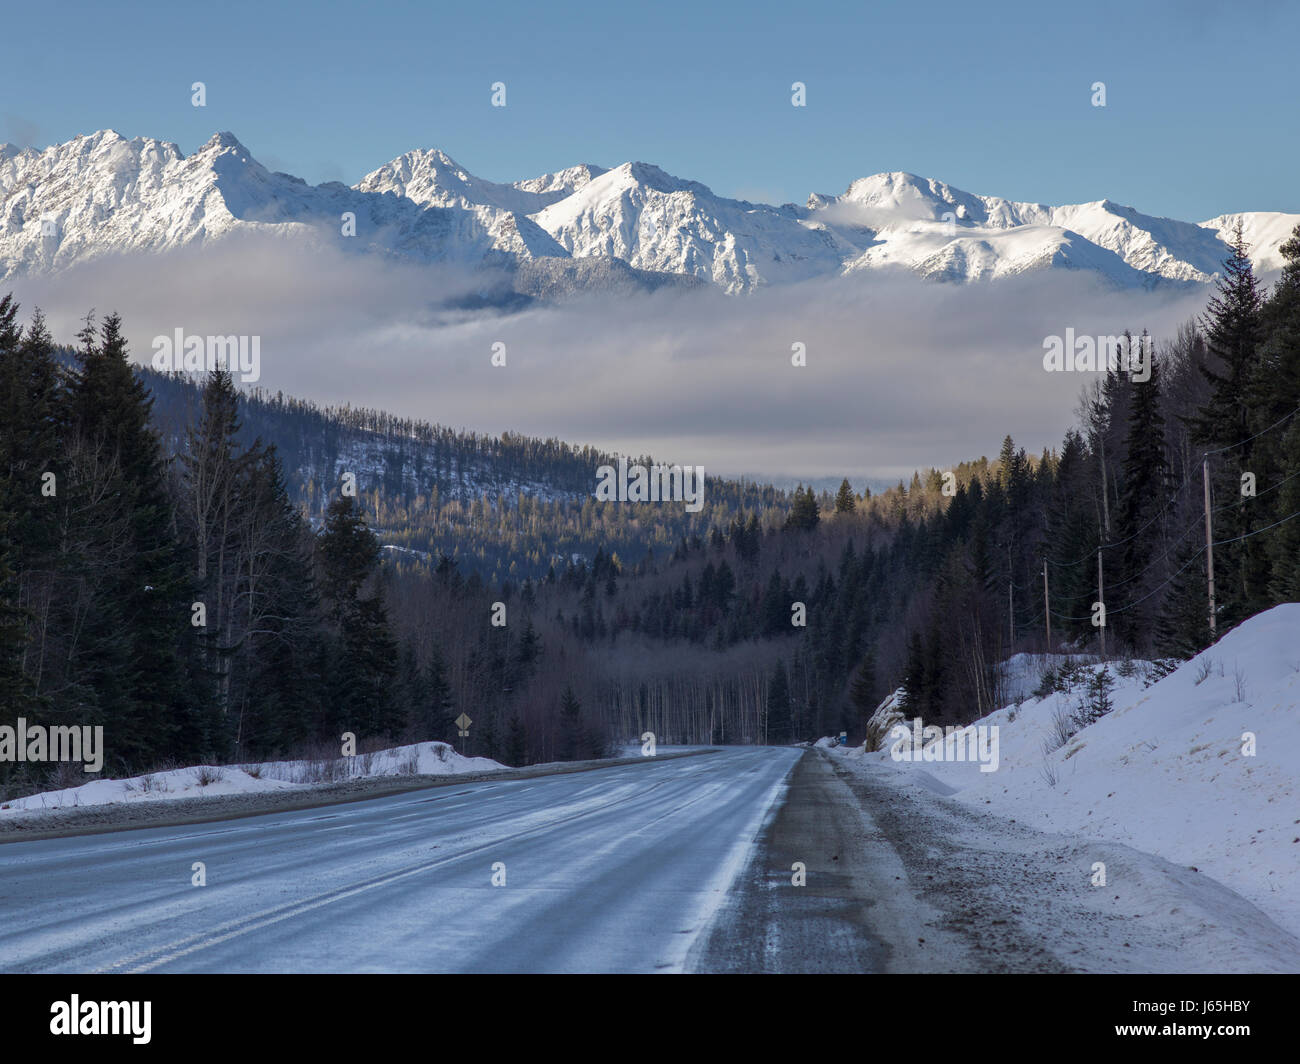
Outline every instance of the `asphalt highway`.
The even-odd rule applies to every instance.
[[[677,972],[692,968],[702,950],[693,948],[718,913],[776,809],[799,749],[737,747],[699,756],[523,780],[480,782],[339,805],[222,822],[0,844],[0,972]]]

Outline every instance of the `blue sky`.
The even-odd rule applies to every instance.
[[[1226,4],[1197,0],[1115,3],[707,3],[413,3],[95,3],[13,5],[5,15],[6,55],[0,74],[0,139],[41,147],[101,128],[175,141],[189,153],[217,130],[232,130],[264,164],[316,181],[352,181],[407,149],[436,145],[481,177],[508,181],[587,161],[609,166],[638,158],[741,198],[804,202],[809,192],[840,192],[853,178],[884,170],[908,170],[981,193],[1052,203],[1112,198],[1153,214],[1197,220],[1233,210],[1300,210],[1300,79],[1296,67],[1300,5],[1280,2]],[[191,107],[190,84],[207,83],[208,107]],[[490,107],[490,84],[506,82],[507,107]],[[807,83],[807,108],[789,104],[793,81]],[[1092,82],[1106,82],[1107,107],[1090,106]]]

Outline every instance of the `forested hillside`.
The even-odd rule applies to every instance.
[[[354,407],[319,407],[311,402],[253,389],[241,395],[239,441],[246,444],[258,439],[276,443],[290,492],[316,526],[346,472],[353,473],[373,524],[386,544],[436,559],[445,555],[490,583],[543,577],[553,563],[563,564],[577,555],[590,562],[598,548],[638,562],[650,551],[671,551],[679,540],[750,510],[771,516],[787,506],[786,493],[763,486],[709,477],[706,512],[691,515],[680,508],[664,509],[651,521],[627,508],[598,509],[592,497],[596,468],[616,462],[616,456],[591,447],[509,433],[495,437]],[[202,382],[180,373],[164,374],[145,368],[137,370],[155,398],[154,419],[169,452],[183,448],[186,429],[202,407]],[[654,459],[643,455],[628,460],[650,465]]]

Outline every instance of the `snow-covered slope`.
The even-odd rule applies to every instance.
[[[395,256],[421,263],[447,262],[471,266],[535,264],[527,283],[542,295],[656,286],[671,278],[714,284],[729,292],[864,271],[901,270],[934,279],[965,283],[1049,270],[1083,271],[1120,288],[1207,284],[1219,269],[1236,223],[1241,223],[1259,272],[1281,266],[1280,246],[1300,222],[1300,215],[1268,212],[1233,214],[1198,224],[1151,216],[1105,199],[1078,205],[1048,206],[968,193],[935,180],[895,171],[858,179],[841,195],[811,195],[805,206],[773,206],[731,199],[644,162],[627,162],[608,170],[587,163],[527,180],[501,183],[479,178],[437,148],[409,151],[367,175],[352,188],[333,182],[315,186],[259,165],[232,134],[220,133],[187,158],[175,144],[103,131],[39,151],[0,145],[0,278],[52,271],[110,254],[162,252],[255,232]],[[356,215],[356,236],[341,237],[343,213]]]
[[[523,214],[535,213],[581,189],[606,171],[588,164],[569,168],[561,172],[510,184],[500,184],[475,177],[444,153],[434,148],[406,153],[364,177],[355,188],[370,193],[392,192],[422,205],[471,208],[478,206],[488,206]]]
[[[1293,933],[1300,934],[1300,787],[1295,766],[1300,762],[1300,604],[1283,604],[1247,620],[1206,651],[1149,687],[1140,670],[1130,677],[1116,676],[1112,711],[1059,744],[1056,717],[1070,714],[1084,693],[1083,687],[1002,709],[977,723],[999,727],[999,763],[996,771],[982,772],[974,761],[893,761],[888,748],[865,756],[927,780],[963,800],[1038,828],[1114,840],[1200,870],[1241,894]]]
[[[343,780],[393,776],[473,774],[505,770],[505,766],[489,758],[464,756],[444,742],[425,742],[343,758],[256,763],[239,766],[199,766],[180,768],[124,779],[97,779],[74,787],[30,795],[0,804],[0,818],[32,811],[133,802],[155,802],[206,795],[224,795],[300,789]]]
[[[973,195],[939,182],[904,173],[886,173],[855,181],[843,196],[813,195],[807,204],[813,215],[842,226],[856,225],[873,233],[873,244],[845,267],[854,270],[889,264],[902,265],[924,275],[949,280],[995,278],[1043,268],[1089,269],[1124,287],[1165,282],[1209,283],[1228,251],[1229,231],[1212,232],[1204,226],[1146,215],[1108,200],[1057,207]],[[1260,229],[1263,244],[1256,250],[1271,262],[1276,258],[1277,232]],[[1289,216],[1291,228],[1300,223],[1300,215]]]
[[[269,172],[231,133],[219,133],[188,158],[174,144],[143,138],[127,140],[110,130],[41,151],[0,148],[0,276],[49,271],[110,254],[166,251],[246,234],[263,233],[400,256],[420,262],[452,261],[479,264],[496,252],[519,258],[565,253],[526,216],[485,203],[463,207],[423,206],[403,196],[353,189],[336,182],[313,186],[287,174]],[[355,214],[356,237],[342,236],[344,212]]]
[[[844,254],[831,233],[819,223],[805,224],[802,212],[792,206],[779,208],[722,198],[700,183],[676,178],[649,164],[632,161],[600,175],[578,191],[535,214],[536,221],[574,257],[615,256],[643,269],[691,275],[712,281],[728,291],[744,291],[765,283],[800,280],[838,271]]]
[[[1223,241],[1232,240],[1236,223],[1241,222],[1243,236],[1252,249],[1252,261],[1260,272],[1280,269],[1284,263],[1279,248],[1293,235],[1298,219],[1297,215],[1278,212],[1247,212],[1225,215],[1200,223],[1202,227],[1212,231]]]

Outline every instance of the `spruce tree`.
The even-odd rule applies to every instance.
[[[1208,350],[1217,365],[1203,365],[1200,370],[1212,387],[1210,402],[1192,419],[1197,435],[1204,442],[1223,444],[1240,442],[1250,435],[1249,383],[1258,360],[1263,298],[1248,255],[1248,248],[1238,222],[1229,256],[1224,262],[1224,275],[1218,280],[1202,320]],[[1250,444],[1244,444],[1239,456],[1249,458]]]
[[[774,570],[769,579],[761,606],[762,634],[769,637],[787,634],[793,630],[791,624],[791,615],[792,600],[788,589],[783,583],[779,570]]]
[[[835,514],[853,513],[856,508],[856,499],[848,480],[844,478],[838,490],[835,502]]]
[[[1265,539],[1271,565],[1269,592],[1271,601],[1300,601],[1300,518],[1292,519],[1300,510],[1300,416],[1293,416],[1300,405],[1300,225],[1280,249],[1286,264],[1263,309],[1264,332],[1263,353],[1252,391],[1257,398],[1256,431],[1261,433],[1279,422],[1283,423],[1259,441],[1273,456],[1271,481],[1281,484],[1270,509],[1263,509],[1256,518],[1260,525],[1285,522],[1259,539]],[[1262,520],[1266,512],[1270,520]]]
[[[786,667],[783,661],[779,661],[769,682],[767,695],[766,732],[766,742],[771,745],[782,745],[791,741],[792,711],[788,677]]]
[[[53,342],[38,308],[25,332],[19,331],[15,318],[18,307],[8,295],[0,299],[0,423],[5,429],[0,435],[0,508],[14,516],[10,530],[15,566],[20,575],[31,569],[49,575],[57,524],[57,507],[46,490],[47,484],[57,493],[59,471],[58,438],[59,419],[58,370],[53,354]],[[54,480],[45,479],[52,472]]]
[[[233,658],[243,639],[242,625],[238,625],[236,614],[242,574],[239,544],[241,459],[236,438],[239,430],[238,399],[230,374],[222,369],[210,372],[203,387],[199,419],[187,429],[185,449],[181,457],[183,492],[182,520],[192,543],[194,593],[205,610],[205,624],[196,629],[194,643],[198,652],[195,667],[208,684],[205,701],[213,704],[224,719],[239,693],[232,689]]]
[[[761,532],[756,513],[751,512],[748,517],[743,527],[740,543],[737,549],[742,561],[752,565],[757,561],[761,548]]]
[[[10,561],[12,553],[8,530],[11,522],[8,514],[0,512],[0,724],[14,726],[18,717],[26,717],[33,723],[43,705],[36,696],[34,684],[24,668],[24,659],[28,641],[27,630],[29,615],[19,604],[15,576]],[[0,783],[12,768],[8,763],[0,763]]]
[[[26,400],[20,351],[21,330],[16,320],[18,306],[8,294],[0,299],[0,421],[3,428],[0,437],[0,724],[13,725],[18,717],[30,713],[33,707],[33,688],[24,668],[30,616],[19,605],[18,578],[13,566],[20,561],[12,539],[20,510],[33,510],[38,496],[23,484],[18,468],[22,458],[21,427]],[[13,769],[7,764],[0,764],[0,780]]]
[[[423,723],[424,738],[452,742],[456,733],[455,719],[458,715],[454,705],[453,694],[442,653],[435,646],[426,670],[426,700],[423,707],[424,716]]]
[[[577,760],[585,745],[581,712],[581,705],[571,686],[566,686],[561,703],[559,715],[559,748],[561,752],[560,760],[570,761]]]
[[[519,715],[515,714],[510,719],[507,725],[507,730],[505,748],[505,757],[506,763],[514,767],[522,767],[528,763],[527,752],[527,730]]]
[[[1095,573],[1095,553],[1100,540],[1101,516],[1092,458],[1080,433],[1072,429],[1065,438],[1048,507],[1047,542],[1050,604],[1054,636],[1072,638],[1092,634],[1088,619],[1096,596]]]
[[[1189,659],[1207,647],[1210,641],[1206,567],[1203,548],[1198,545],[1194,537],[1188,537],[1173,557],[1174,574],[1162,602],[1155,629],[1157,651],[1163,656]]]
[[[1251,383],[1258,378],[1263,301],[1239,223],[1229,256],[1203,319],[1207,348],[1213,364],[1200,367],[1212,390],[1207,404],[1189,420],[1196,441],[1209,446],[1231,448],[1213,460],[1215,505],[1221,508],[1215,519],[1215,540],[1234,540],[1250,532],[1255,509],[1249,496],[1242,494],[1242,474],[1255,474]],[[1231,627],[1267,604],[1268,563],[1264,544],[1252,538],[1225,544],[1215,552],[1216,589],[1223,627]]]
[[[819,508],[815,494],[810,485],[806,490],[799,484],[794,495],[791,508],[784,526],[786,530],[810,531],[817,527],[820,520]]]
[[[1300,517],[1293,516],[1300,513],[1300,417],[1296,417],[1289,425],[1282,437],[1279,453],[1281,470],[1287,478],[1278,491],[1274,520],[1284,522],[1267,534],[1272,561],[1269,591],[1273,602],[1300,602]]]
[[[850,691],[850,698],[859,718],[859,723],[865,725],[878,704],[876,671],[874,654],[869,652],[861,661],[853,678]]]
[[[1082,728],[1098,721],[1113,709],[1113,701],[1110,696],[1114,685],[1114,680],[1106,666],[1100,666],[1093,671],[1089,677],[1084,694],[1079,703],[1073,716],[1073,722],[1077,727]]]
[[[1122,544],[1108,554],[1120,556],[1110,579],[1118,594],[1108,593],[1108,611],[1116,610],[1123,604],[1135,603],[1122,611],[1110,613],[1118,623],[1113,626],[1118,636],[1141,650],[1149,647],[1152,623],[1159,611],[1155,596],[1147,597],[1165,578],[1164,568],[1153,564],[1161,555],[1164,529],[1161,517],[1169,502],[1169,474],[1161,400],[1159,363],[1152,356],[1149,380],[1133,382],[1122,466],[1122,490],[1114,529],[1115,543]]]
[[[335,631],[337,653],[330,681],[331,724],[336,728],[387,736],[395,735],[401,728],[400,709],[389,688],[397,667],[397,647],[389,628],[386,610],[379,590],[367,597],[362,592],[378,568],[379,546],[353,496],[340,496],[331,503],[317,541],[322,591]]]
[[[175,753],[174,740],[190,707],[181,651],[190,627],[191,590],[178,544],[159,437],[150,423],[151,395],[129,363],[119,316],[107,316],[96,337],[90,318],[80,335],[79,361],[68,382],[68,405],[80,470],[68,486],[69,503],[88,543],[80,575],[89,583],[94,602],[83,614],[84,623],[73,668],[93,691],[94,715],[103,723],[110,761],[119,766],[138,766]]]
[[[290,498],[277,449],[256,444],[240,457],[234,509],[234,554],[240,560],[233,580],[239,606],[233,629],[238,635],[233,648],[229,708],[240,743],[265,752],[288,749],[316,732],[322,700],[321,673],[314,655],[324,641],[312,563],[313,539],[302,516]]]
[[[56,492],[59,484],[57,382],[52,343],[39,308],[25,333],[17,325],[18,306],[9,295],[0,298],[0,560],[0,721],[11,723],[19,714],[32,718],[49,703],[37,695],[37,678],[48,649],[52,659],[57,652],[57,627],[50,624],[56,586],[57,494],[52,497],[46,487]],[[32,641],[37,632],[41,642]]]

